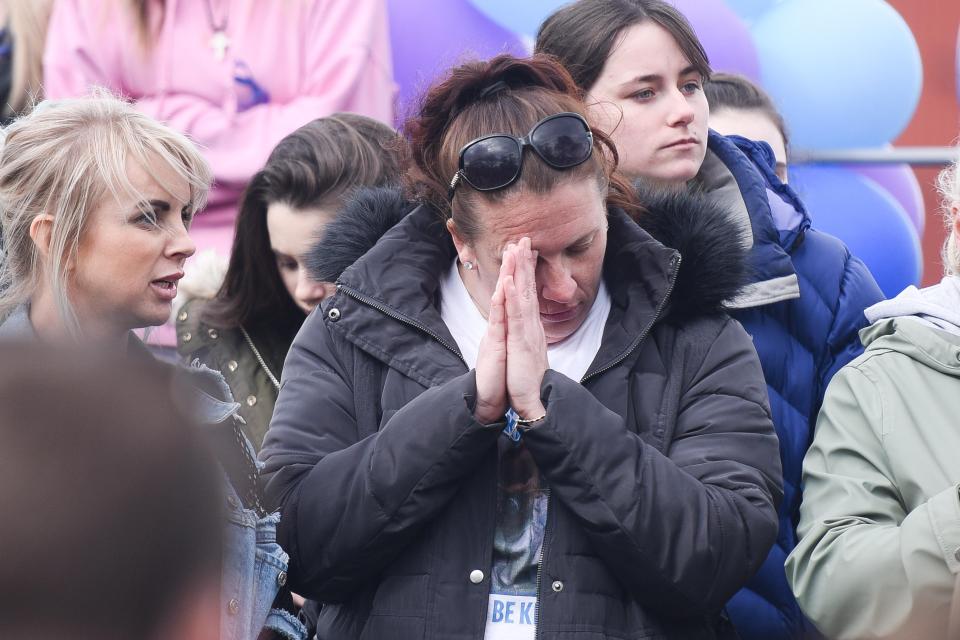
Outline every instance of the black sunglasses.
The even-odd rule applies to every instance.
[[[490,191],[504,188],[516,181],[521,174],[523,151],[525,147],[530,146],[544,162],[557,169],[567,169],[581,164],[590,158],[593,150],[593,136],[587,121],[578,113],[564,112],[549,116],[536,123],[525,137],[520,138],[506,134],[491,134],[480,137],[464,145],[459,152],[459,169],[451,181],[448,192],[448,200],[452,200],[457,185],[462,179],[477,191]]]

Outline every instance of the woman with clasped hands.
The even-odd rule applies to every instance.
[[[381,190],[356,197],[340,219],[361,220],[349,208],[372,212],[410,212],[340,277],[337,293],[306,321],[285,363],[281,393],[263,448],[268,497],[283,510],[278,538],[291,555],[290,581],[297,592],[324,604],[317,622],[318,638],[376,639],[453,638],[515,639],[550,638],[716,638],[726,634],[722,605],[749,578],[777,535],[775,504],[781,494],[778,455],[759,364],[747,333],[721,311],[720,302],[736,292],[743,254],[725,214],[684,195],[640,208],[629,188],[614,172],[616,151],[604,135],[591,128],[568,73],[550,59],[501,57],[460,66],[427,93],[421,112],[406,125],[414,160],[405,193]],[[343,227],[327,233],[318,255],[337,256],[356,248],[368,231]]]

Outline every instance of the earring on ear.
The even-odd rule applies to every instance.
[[[463,264],[464,268],[468,270],[473,270],[474,266],[473,262],[469,261],[464,261]]]

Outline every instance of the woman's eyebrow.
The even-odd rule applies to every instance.
[[[637,84],[641,84],[662,82],[662,75],[653,73],[631,78],[620,86],[627,87]]]
[[[628,86],[634,84],[639,84],[663,82],[664,76],[656,73],[651,73],[632,78],[623,84],[623,86]],[[699,70],[693,65],[688,65],[677,74],[681,77],[694,73],[699,73]]]
[[[164,200],[152,199],[146,202],[154,209],[163,212],[168,212],[171,208],[170,203]]]

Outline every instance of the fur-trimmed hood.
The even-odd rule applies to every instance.
[[[640,194],[646,210],[639,220],[640,227],[661,244],[680,253],[682,261],[666,315],[673,321],[723,312],[726,301],[734,298],[746,281],[746,249],[741,229],[726,211],[703,196],[686,192],[664,193],[652,191]],[[338,281],[345,270],[374,246],[382,236],[419,205],[406,199],[402,191],[396,188],[376,188],[359,191],[334,220],[327,226],[323,236],[308,254],[307,263],[313,277],[325,281]],[[617,232],[617,224],[611,224],[611,236]],[[611,259],[609,245],[607,263]]]

